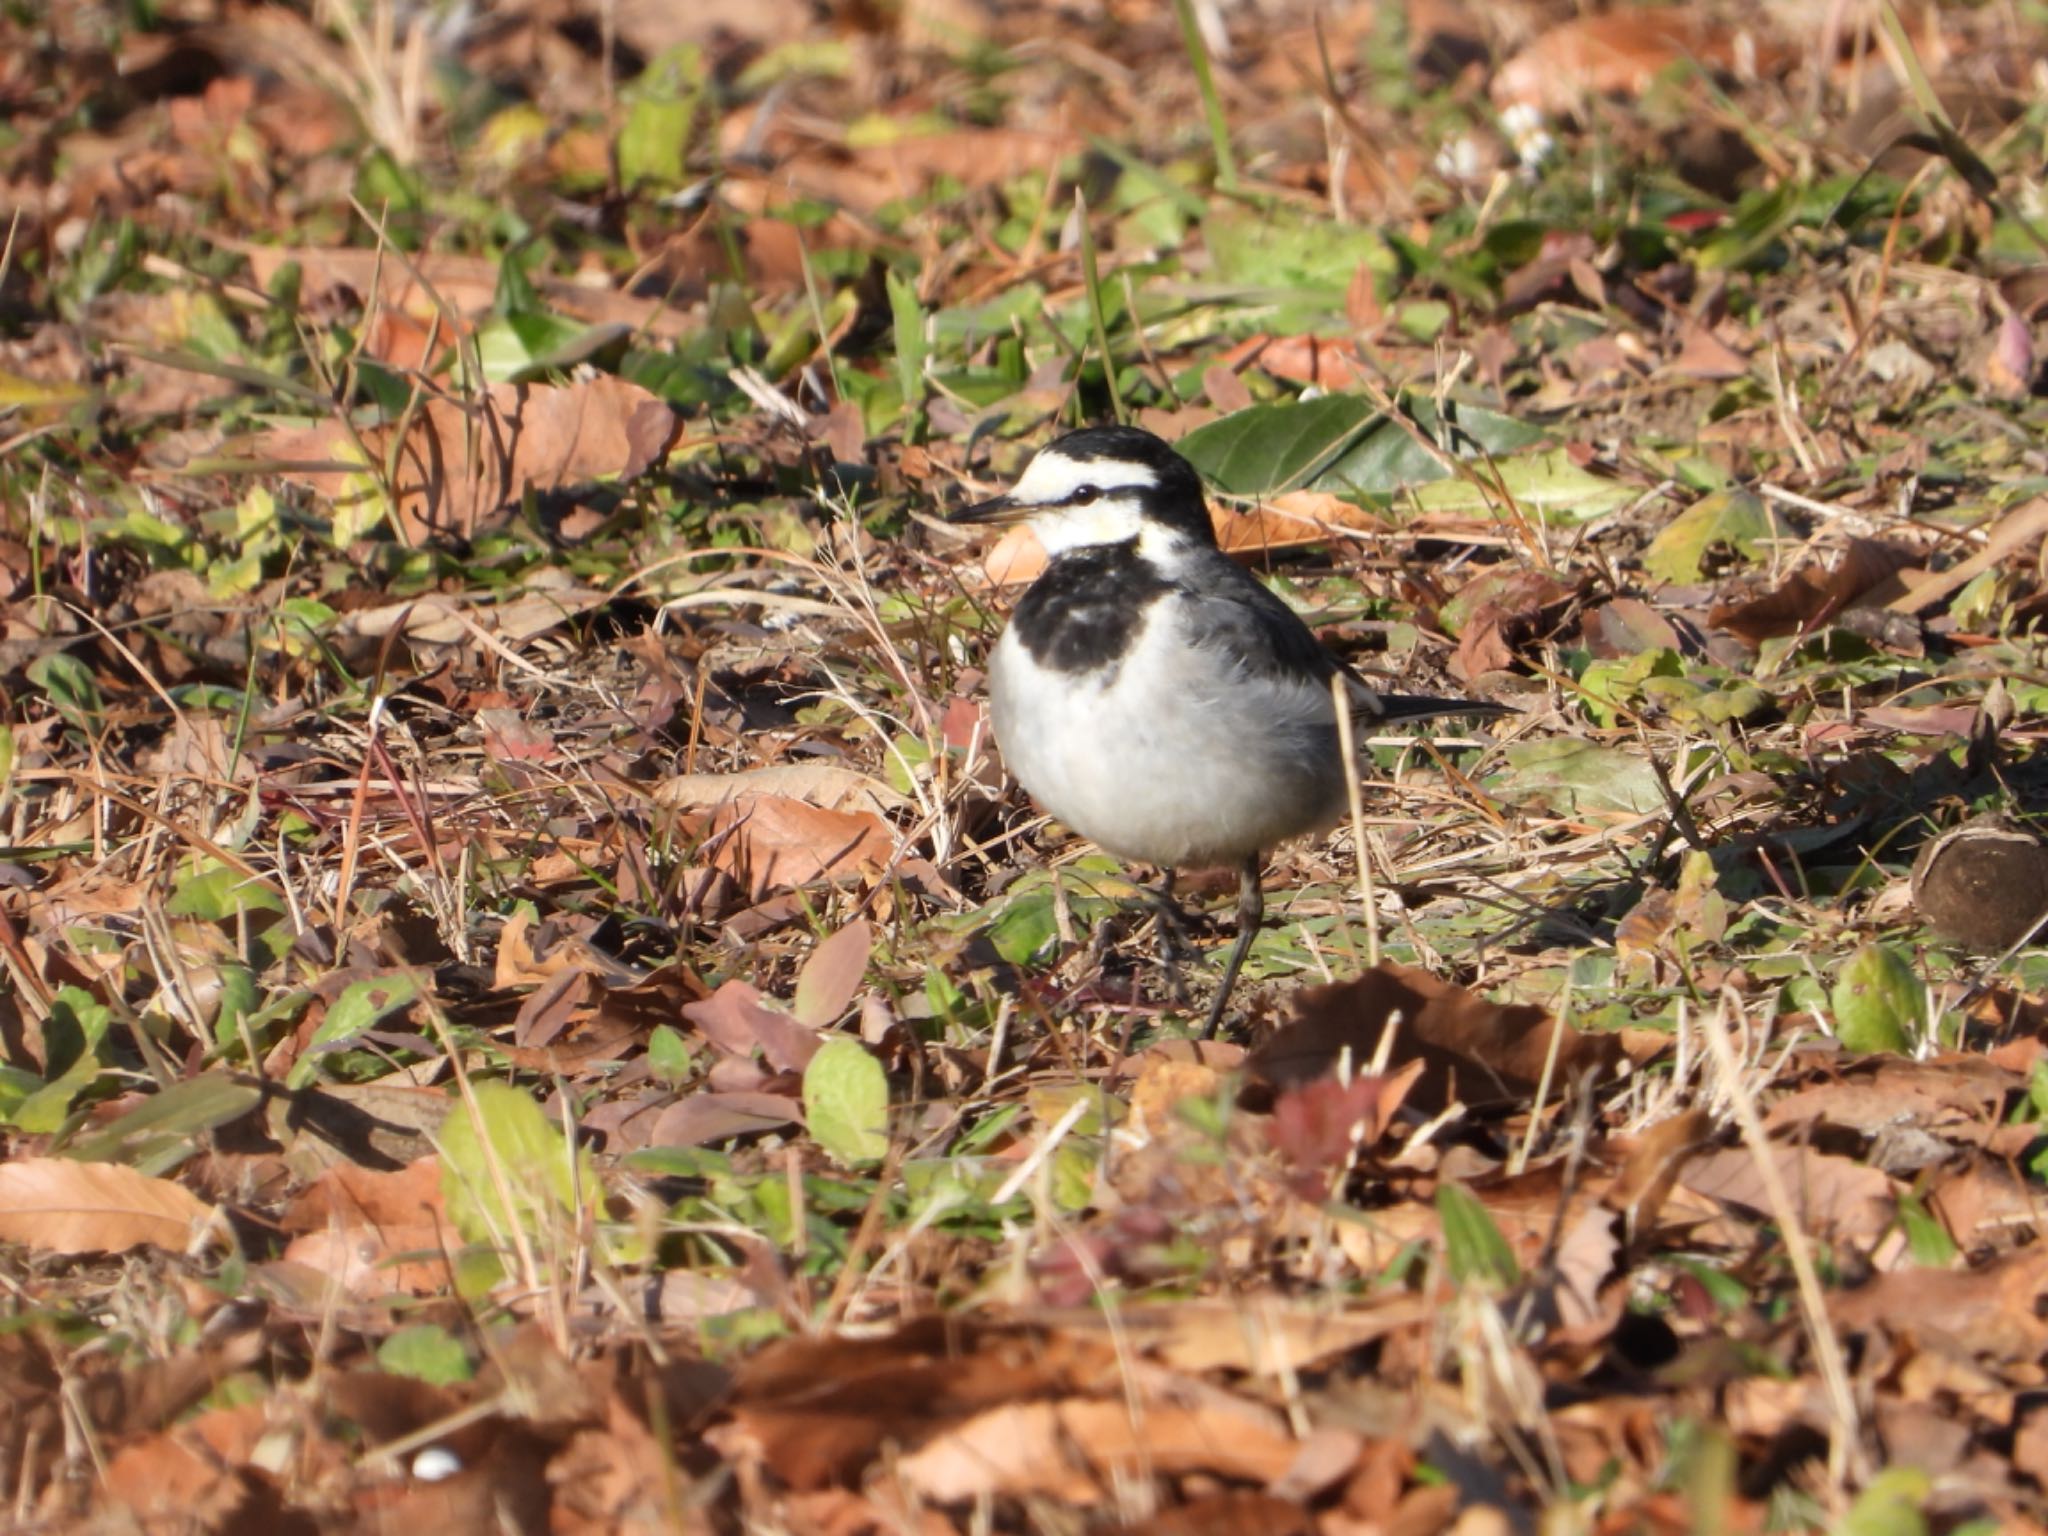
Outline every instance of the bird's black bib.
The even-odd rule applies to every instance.
[[[1091,546],[1064,552],[1053,558],[1020,602],[1012,621],[1013,632],[1034,661],[1043,667],[1067,674],[1102,673],[1109,680],[1144,622],[1150,606],[1175,588],[1138,554],[1135,539],[1120,544]]]

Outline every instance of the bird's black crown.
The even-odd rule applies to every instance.
[[[1074,462],[1105,461],[1141,464],[1153,473],[1152,484],[1119,488],[1119,493],[1140,500],[1146,517],[1206,543],[1214,543],[1214,531],[1206,506],[1200,474],[1166,440],[1142,428],[1121,425],[1085,428],[1066,434],[1049,445],[1047,450]]]

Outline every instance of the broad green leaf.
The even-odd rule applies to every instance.
[[[224,965],[219,968],[220,990],[213,1028],[216,1047],[224,1049],[240,1044],[242,1037],[241,1023],[256,1013],[261,998],[254,971],[243,965]]]
[[[468,1241],[504,1241],[516,1225],[531,1236],[556,1222],[575,1221],[579,1206],[594,1202],[600,1190],[586,1150],[572,1163],[565,1133],[527,1092],[503,1082],[485,1081],[474,1084],[475,1113],[467,1101],[456,1104],[441,1128],[442,1186],[452,1221]]]
[[[1684,678],[1653,677],[1645,681],[1641,692],[1645,700],[1660,710],[1674,725],[1694,729],[1753,719],[1773,708],[1773,700],[1765,691],[1745,679],[1688,677]]]
[[[0,1064],[0,1123],[13,1123],[21,1105],[35,1092],[43,1086],[42,1081],[33,1072]]]
[[[418,994],[417,983],[407,974],[394,975],[351,983],[330,1008],[288,1076],[288,1085],[295,1089],[304,1087],[317,1075],[320,1056],[369,1030],[389,1014],[411,1003]]]
[[[1004,901],[999,915],[987,931],[988,940],[1002,958],[1012,964],[1022,965],[1047,952],[1057,938],[1058,930],[1054,893],[1050,887],[1043,887]]]
[[[1898,1214],[1915,1264],[1937,1268],[1952,1268],[1961,1251],[1943,1223],[1933,1217],[1918,1196],[1904,1195],[1899,1199]]]
[[[650,1072],[658,1082],[670,1086],[687,1079],[692,1071],[692,1057],[690,1049],[680,1032],[667,1024],[655,1026],[648,1043],[648,1060]]]
[[[644,184],[667,188],[682,186],[687,176],[687,154],[696,108],[695,93],[679,98],[642,97],[632,102],[616,143],[620,184],[629,189]]]
[[[887,1152],[889,1096],[887,1078],[879,1061],[857,1041],[842,1037],[825,1042],[805,1068],[802,1095],[808,1129],[821,1148],[843,1166],[854,1167],[878,1162]]]
[[[1345,294],[1360,265],[1389,279],[1398,273],[1400,262],[1382,234],[1366,225],[1345,225],[1323,218],[1275,216],[1273,209],[1247,210],[1223,203],[1203,221],[1202,233],[1216,281],[1239,287],[1281,290],[1320,289],[1331,322],[1343,322]]]
[[[1906,1054],[1926,1032],[1926,988],[1910,963],[1897,950],[1873,942],[1858,949],[1838,970],[1830,996],[1837,1037],[1846,1050]]]
[[[1537,453],[1498,458],[1479,470],[1480,483],[1461,477],[1447,477],[1414,489],[1408,498],[1418,510],[1428,514],[1507,518],[1512,505],[1522,516],[1547,524],[1568,524],[1600,517],[1638,498],[1641,488],[1579,467],[1564,448]]]
[[[1361,497],[1387,498],[1407,488],[1442,479],[1449,473],[1436,454],[1417,441],[1410,428],[1383,416],[1364,397],[1340,394],[1250,407],[1195,430],[1177,444],[1182,454],[1223,491],[1242,496],[1264,496],[1299,487]],[[1434,401],[1411,395],[1402,402],[1412,426],[1440,452],[1451,457],[1508,456],[1541,440],[1541,430],[1481,408],[1451,403],[1447,417],[1440,418]]]
[[[1927,1536],[1929,1525],[1923,1510],[1934,1486],[1929,1473],[1913,1466],[1891,1466],[1875,1474],[1834,1529],[1834,1536]]]
[[[31,379],[0,368],[0,410],[17,410],[30,415],[46,412],[59,412],[92,399],[93,391],[86,386],[69,383],[55,383]]]
[[[23,1098],[10,1119],[17,1129],[32,1134],[52,1135],[62,1128],[76,1099],[96,1082],[103,1068],[96,1055],[88,1054],[77,1059],[63,1072]]]
[[[1240,496],[1266,496],[1297,487],[1330,462],[1380,418],[1371,403],[1358,396],[1328,395],[1313,400],[1280,402],[1249,407],[1194,430],[1176,444],[1180,452],[1219,489]]]
[[[282,896],[264,884],[241,871],[225,865],[213,864],[181,878],[164,905],[169,916],[195,918],[205,922],[221,922],[250,911],[281,913],[287,910]]]
[[[20,1098],[9,1118],[18,1129],[37,1134],[52,1134],[62,1128],[76,1099],[96,1082],[103,1068],[99,1050],[111,1024],[111,1010],[79,986],[64,986],[52,997],[43,1028],[47,1065],[53,1075]]]
[[[1461,1285],[1476,1282],[1506,1288],[1516,1284],[1520,1273],[1509,1243],[1478,1198],[1462,1185],[1447,1182],[1439,1186],[1435,1201],[1443,1230],[1447,1265],[1453,1279]]]
[[[25,668],[24,675],[30,684],[44,693],[50,704],[69,725],[88,731],[93,730],[104,706],[91,670],[82,660],[66,651],[52,651],[38,657]]]
[[[904,408],[913,412],[920,408],[924,397],[923,380],[926,352],[925,318],[914,279],[891,270],[884,276],[892,317],[897,382]]]
[[[597,359],[615,347],[621,349],[633,333],[631,327],[621,324],[590,325],[540,311],[518,311],[497,317],[479,327],[475,340],[485,378],[493,382],[529,383]]]
[[[388,1372],[437,1385],[451,1385],[473,1379],[474,1367],[463,1344],[442,1326],[424,1323],[400,1327],[387,1336],[376,1348],[377,1362]]]
[[[1760,496],[1743,488],[1711,492],[1663,527],[1643,555],[1644,570],[1661,582],[1680,583],[1695,581],[1705,573],[1707,559],[1715,548],[1725,548],[1745,558],[1766,557],[1772,544],[1789,536],[1786,525]]]
[[[225,1071],[216,1070],[174,1083],[143,1100],[140,1105],[101,1128],[70,1143],[65,1154],[85,1161],[156,1165],[143,1171],[160,1172],[197,1148],[197,1136],[242,1118],[263,1101],[263,1091],[254,1081],[237,1080]]]
[[[1638,747],[1615,748],[1573,738],[1561,737],[1511,744],[1503,750],[1507,770],[1488,781],[1489,791],[1506,800],[1539,802],[1563,816],[1595,811],[1650,814],[1664,807],[1666,802],[1655,773]]]

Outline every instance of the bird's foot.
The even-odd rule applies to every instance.
[[[1197,956],[1188,928],[1186,915],[1173,895],[1174,872],[1170,869],[1165,871],[1161,886],[1151,890],[1155,915],[1155,939],[1157,954],[1169,1000],[1176,1007],[1184,1008],[1188,1005],[1189,995],[1183,970],[1184,964]]]

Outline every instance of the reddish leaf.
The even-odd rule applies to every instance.
[[[855,920],[821,942],[806,962],[798,978],[792,1009],[799,1022],[819,1030],[835,1022],[853,1000],[864,976],[873,944],[872,928],[863,920]]]

